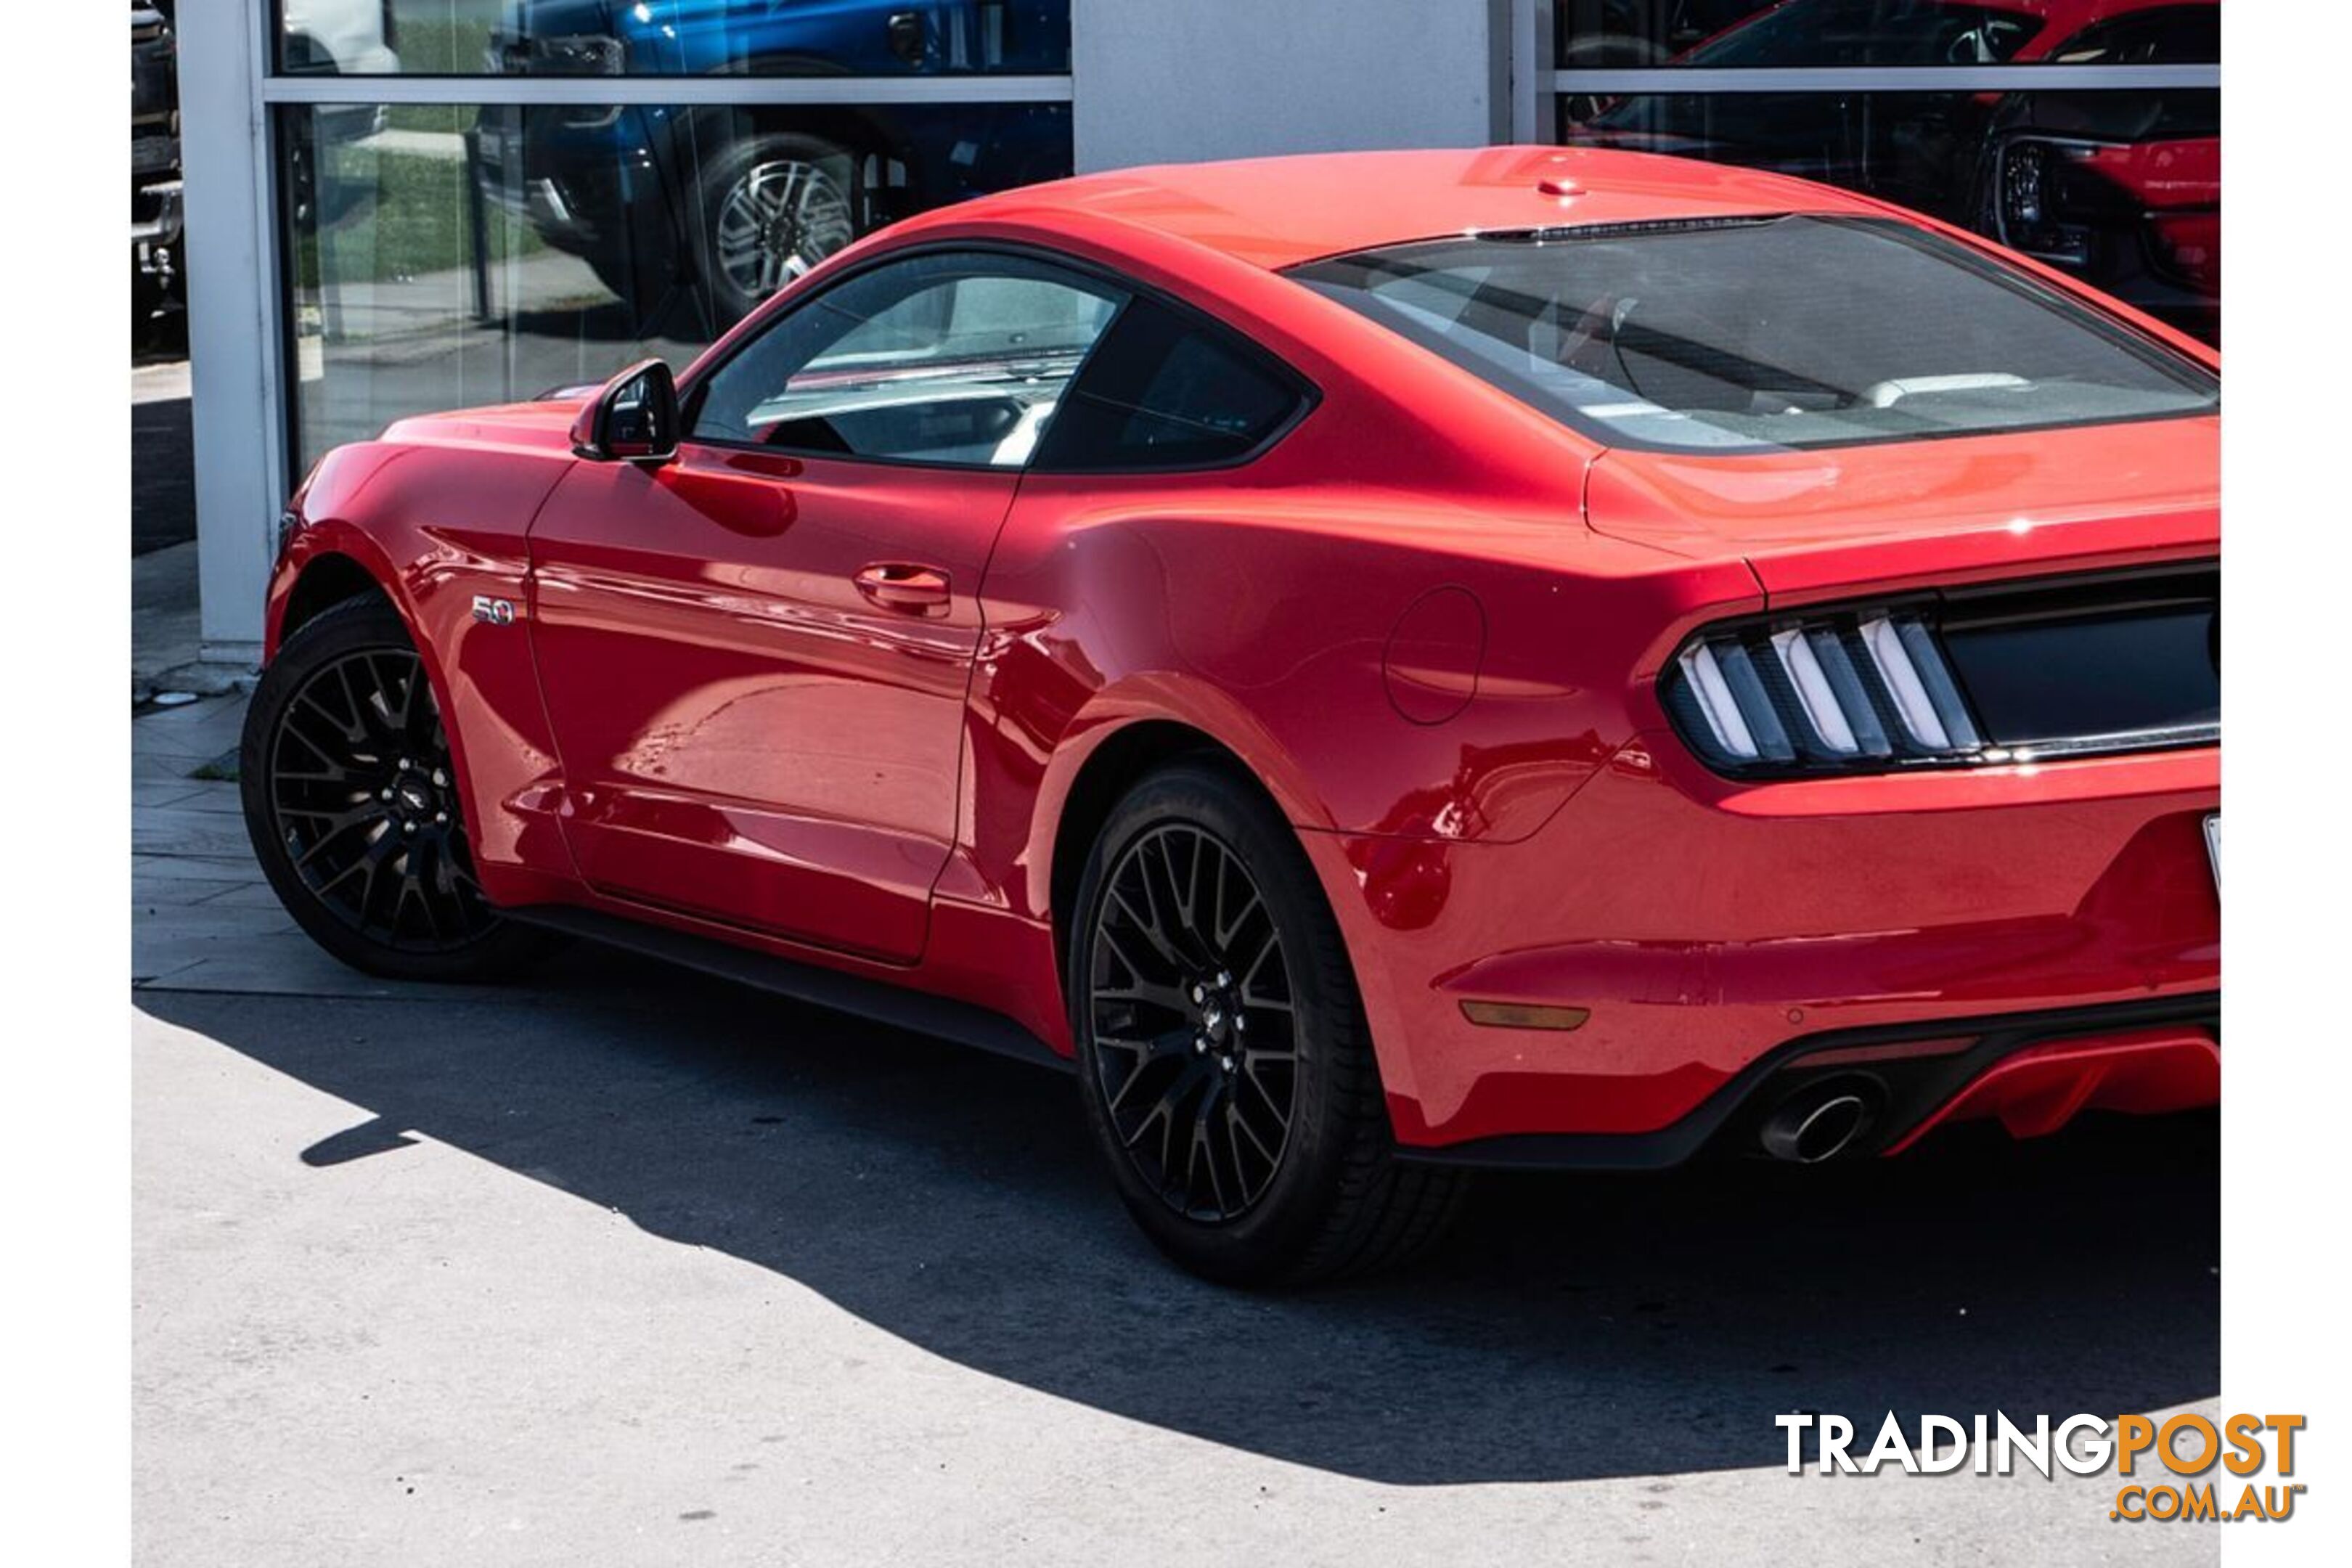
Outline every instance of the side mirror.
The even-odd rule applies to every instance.
[[[678,406],[672,372],[662,359],[649,359],[624,370],[608,382],[575,420],[571,435],[573,450],[580,458],[603,461],[621,460],[659,464],[676,457],[679,436]]]

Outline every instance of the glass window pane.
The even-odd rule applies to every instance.
[[[1060,74],[1068,70],[1069,0],[280,0],[279,69],[288,73],[580,76],[730,74],[868,77],[920,74]]]
[[[1558,64],[1568,68],[1623,68],[1671,65],[1713,68],[1971,66],[2002,64],[2214,64],[2220,59],[2219,0],[2074,0],[2067,5],[2020,0],[1558,0],[1554,24]]]
[[[2057,267],[2180,328],[2218,342],[2220,329],[2220,93],[2203,89],[1943,93],[1661,93],[1601,100],[1560,99],[1560,137],[1565,142],[1695,156],[1786,173],[1852,188],[1964,226]]]
[[[721,365],[700,392],[690,423],[695,439],[888,460],[1002,467],[1024,466],[1054,417],[1064,389],[1124,298],[1122,293],[1049,266],[1007,256],[935,255],[885,265],[851,278],[790,312]]]
[[[1964,246],[1897,220],[1790,215],[1528,231],[1414,243],[1313,264],[1291,275],[1566,423],[1609,443],[1696,449],[1798,447],[2171,416],[2210,411],[2219,394],[2214,379],[2190,361]]]
[[[1065,105],[908,106],[888,110],[612,106],[355,105],[285,107],[278,121],[299,463],[411,413],[532,396],[553,387],[597,382],[631,361],[656,353],[679,366],[791,277],[890,218],[987,191],[1070,173],[1070,121]]]
[[[1261,353],[1224,331],[1152,300],[1138,299],[1120,317],[1067,399],[1039,466],[1058,470],[1167,469],[1232,462],[1250,455],[1295,415],[1303,395],[1292,378],[1267,363]]]

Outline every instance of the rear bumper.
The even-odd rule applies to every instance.
[[[2220,911],[2201,825],[2220,803],[2217,748],[1937,774],[1740,786],[1706,773],[1667,736],[1643,736],[1627,746],[1538,832],[1519,844],[1468,845],[1368,836],[1307,836],[1356,962],[1398,1142],[1407,1152],[1486,1159],[1511,1139],[1560,1140],[1543,1163],[1671,1164],[1708,1144],[1773,1072],[1825,1040],[1953,1039],[1941,1099],[1956,1095],[1996,1059],[2056,1039],[2176,1026],[2202,1030],[2218,996]],[[1583,1011],[1575,1028],[1494,1027],[1468,1021],[1465,1000]],[[1886,1149],[1942,1109],[1907,1093],[1874,1137]],[[1976,1108],[1997,1112],[2004,1101],[1987,1089]]]
[[[1765,1127],[1781,1112],[1850,1095],[1864,1106],[1862,1129],[1838,1157],[1899,1154],[1937,1128],[1951,1122],[1993,1117],[2019,1138],[2049,1133],[2087,1109],[2158,1114],[2216,1102],[2220,1079],[2220,995],[2214,992],[2067,1010],[1838,1031],[1792,1039],[1754,1063],[1680,1121],[1654,1132],[1627,1134],[1530,1134],[1481,1139],[1443,1147],[1404,1151],[1414,1162],[1488,1168],[1623,1170],[1661,1169],[1706,1155],[1760,1152]]]

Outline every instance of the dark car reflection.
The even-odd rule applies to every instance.
[[[2212,89],[1987,92],[1837,90],[1654,94],[1607,100],[1562,95],[1562,141],[1699,156],[1840,184],[1963,225],[2074,274],[2139,308],[2210,340],[2219,339],[2219,93]],[[1787,0],[1750,16],[1674,58],[1675,65],[1713,68],[2210,64],[2219,62],[2219,0]]]
[[[705,338],[727,328],[785,282],[870,229],[917,210],[1071,172],[1069,114],[1064,103],[869,103],[817,107],[531,106],[484,108],[473,136],[478,176],[490,201],[525,218],[548,245],[583,258],[644,330]],[[635,5],[606,0],[516,0],[489,37],[488,67],[498,73],[579,76],[881,77],[1064,73],[1068,68],[1068,0],[840,0],[825,5],[773,5],[760,0],[679,0]]]
[[[178,258],[183,229],[179,116],[176,85],[176,42],[171,14],[173,0],[157,4],[132,4],[131,16],[131,298],[134,339],[148,330],[157,313],[182,300]]]

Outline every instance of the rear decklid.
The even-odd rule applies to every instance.
[[[2063,428],[1730,455],[1611,448],[1589,470],[1587,520],[1594,531],[1699,560],[1746,559],[1772,603],[1801,602],[1851,590],[1984,580],[2214,555],[2219,548],[2219,417],[2205,415]]]

